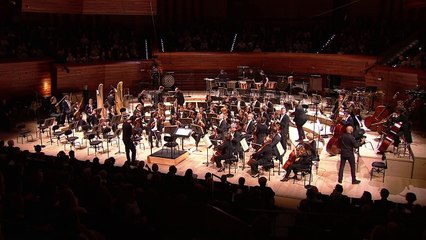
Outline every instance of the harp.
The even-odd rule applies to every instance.
[[[121,81],[117,84],[117,88],[115,89],[115,93],[116,111],[117,113],[121,113],[121,111],[120,111],[123,107],[124,100],[123,93],[123,82]]]
[[[100,109],[101,109],[100,114],[101,114],[101,118],[107,118],[107,112],[104,106],[103,86],[103,84],[102,83],[100,84],[99,85],[97,91],[96,89],[97,103],[97,108]]]

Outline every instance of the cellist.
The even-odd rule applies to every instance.
[[[229,159],[233,157],[234,148],[232,142],[232,137],[231,133],[226,133],[225,136],[223,143],[221,144],[217,147],[217,152],[218,150],[219,154],[215,154],[214,159],[215,164],[216,162],[216,167],[218,168],[218,172],[220,172],[224,171],[224,167],[221,162],[223,160]]]
[[[250,159],[251,164],[249,164],[251,168],[251,176],[253,177],[257,177],[259,176],[258,167],[260,165],[264,166],[262,165],[268,164],[272,162],[272,156],[273,152],[271,144],[272,140],[271,136],[267,135],[269,136],[266,136],[265,140],[261,147],[251,156],[251,161]]]

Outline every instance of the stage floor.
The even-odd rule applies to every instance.
[[[398,202],[405,202],[405,193],[414,192],[417,196],[417,203],[426,205],[426,181],[422,176],[426,174],[424,167],[418,165],[424,163],[426,158],[426,139],[421,137],[421,133],[413,132],[413,140],[412,147],[416,161],[413,171],[416,178],[411,178],[410,174],[412,170],[412,160],[403,156],[399,157],[391,152],[387,154],[389,167],[384,184],[380,175],[370,180],[370,170],[372,161],[380,161],[381,155],[376,154],[378,135],[377,133],[366,130],[367,141],[372,144],[366,144],[360,148],[360,157],[357,172],[357,178],[362,182],[358,185],[352,185],[349,170],[349,165],[346,165],[343,182],[344,194],[353,197],[360,197],[364,191],[370,191],[374,199],[378,199],[381,188],[386,187],[391,193],[389,199]],[[218,172],[216,167],[209,161],[214,152],[206,147],[205,143],[201,141],[196,152],[194,139],[191,137],[184,140],[184,146],[187,157],[176,165],[179,175],[183,175],[187,169],[191,168],[198,178],[203,178],[206,172],[210,172],[219,176],[227,173],[228,169],[224,172]],[[319,143],[320,159],[318,169],[314,171],[312,185],[317,186],[321,193],[330,194],[337,183],[337,176],[339,164],[339,156],[331,156],[324,150],[329,138],[324,138],[325,146]],[[268,184],[275,192],[277,205],[285,207],[295,208],[300,200],[305,198],[306,189],[303,184],[303,180],[283,182],[279,181],[284,175],[271,174]],[[239,161],[239,167],[234,177],[227,180],[233,183],[237,183],[239,177],[244,177],[248,186],[258,185],[258,179],[250,177],[250,167],[246,166],[242,170],[242,163]],[[64,149],[63,144],[49,143],[49,138],[44,134],[42,143],[47,146],[42,150],[47,154],[54,155]],[[148,142],[145,138],[142,145],[137,145],[137,159],[146,161],[151,152]],[[121,166],[125,161],[125,153],[116,154],[118,147],[114,144],[109,146],[109,156],[116,158],[116,165]],[[87,155],[87,149],[76,150],[76,157],[81,160],[92,160],[95,156],[93,148]],[[34,145],[40,144],[39,135],[34,142],[15,143],[22,150],[34,151]],[[204,101],[205,92],[190,92],[191,98],[187,98],[187,101]],[[13,133],[1,133],[0,138],[5,140],[12,139],[16,140],[18,135]],[[34,138],[37,125],[36,120],[25,122],[33,132]],[[294,127],[290,127],[290,138],[294,143],[297,138],[297,131]],[[160,171],[166,173],[170,165],[166,164],[159,164]],[[311,129],[319,129],[319,126],[309,122],[304,126]],[[107,153],[98,153],[101,163],[107,158]],[[250,149],[245,155],[246,163],[249,159],[254,150]],[[323,126],[321,134],[329,133],[329,127]],[[82,133],[77,131],[78,141],[81,141]],[[120,150],[124,151],[124,144],[120,141]],[[161,147],[152,149],[153,153],[160,151]],[[285,159],[289,156],[290,151],[286,151]],[[265,178],[269,174],[265,172]],[[105,150],[107,144],[104,142]],[[70,148],[67,146],[67,153]],[[178,141],[180,149],[180,141]]]

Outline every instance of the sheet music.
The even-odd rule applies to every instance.
[[[243,151],[247,151],[249,148],[248,144],[245,138],[243,138],[240,142],[241,146],[243,150]]]
[[[281,157],[282,156],[286,153],[285,152],[284,149],[281,143],[279,141],[276,146],[277,146],[277,149]]]
[[[212,143],[209,137],[209,134],[205,134],[205,137],[204,135],[203,140],[207,147],[209,147],[213,144]]]

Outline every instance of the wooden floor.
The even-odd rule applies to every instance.
[[[376,154],[377,141],[378,137],[377,133],[366,130],[367,142],[372,142],[360,148],[360,156],[357,172],[357,178],[361,180],[361,184],[352,186],[349,169],[349,165],[346,165],[343,182],[344,193],[351,197],[360,197],[364,191],[371,191],[374,200],[379,198],[380,189],[385,187],[391,191],[390,200],[398,202],[405,202],[404,197],[406,192],[414,192],[417,196],[417,203],[426,205],[426,147],[426,139],[420,136],[421,134],[414,132],[412,148],[415,156],[415,165],[413,160],[407,157],[395,155],[391,153],[387,154],[389,167],[384,184],[380,175],[370,180],[370,170],[372,161],[380,161],[381,156]],[[183,175],[187,168],[191,168],[199,178],[204,178],[205,173],[209,172],[221,176],[224,172],[218,172],[216,167],[212,163],[207,164],[213,154],[212,149],[207,149],[202,140],[196,152],[194,139],[188,137],[184,142],[184,149],[188,150],[189,156],[177,165],[179,175]],[[291,208],[296,207],[299,201],[305,197],[306,191],[303,180],[283,182],[279,181],[284,175],[271,174],[268,184],[275,192],[277,205]],[[331,156],[325,151],[325,147],[320,143],[320,162],[317,172],[314,167],[313,180],[311,184],[317,186],[321,193],[330,194],[337,182],[337,175],[339,163],[339,156]],[[237,183],[239,177],[245,177],[247,185],[257,185],[257,178],[250,177],[250,168],[246,165],[243,171],[241,161],[234,177],[227,179],[233,183]],[[43,142],[46,146],[43,150],[46,154],[55,155],[65,147],[61,144],[50,143],[48,135],[43,135]],[[146,161],[151,152],[148,142],[144,140],[144,145],[137,146],[137,159]],[[115,157],[117,165],[122,165],[125,161],[125,153],[116,153],[118,149],[115,144],[109,147],[109,156]],[[86,148],[76,151],[76,157],[81,160],[92,160],[95,156],[94,150],[90,149],[89,156]],[[16,143],[21,149],[33,151],[35,145],[40,144],[39,135],[33,142]],[[204,101],[205,92],[191,92],[191,97],[187,97],[187,101]],[[17,139],[17,134],[10,134],[0,133],[0,139]],[[297,130],[290,126],[290,138],[294,141],[297,137]],[[35,120],[27,123],[28,127],[34,131],[33,136],[35,136],[36,124]],[[98,152],[98,156],[102,162],[107,158],[108,154]],[[160,165],[160,172],[168,172],[168,165]],[[312,129],[315,124],[308,122],[305,126]],[[253,151],[253,150],[246,153],[246,163]],[[329,133],[328,127],[323,126],[323,133]],[[124,152],[124,145],[121,141],[120,146],[120,152]],[[153,148],[152,152],[157,152],[160,148]],[[81,138],[81,133],[77,131],[76,136]],[[286,159],[290,151],[287,151],[285,158]],[[329,138],[325,138],[326,145]],[[69,152],[69,145],[65,151]],[[410,178],[413,171],[414,177]],[[230,170],[233,174],[234,169]]]

